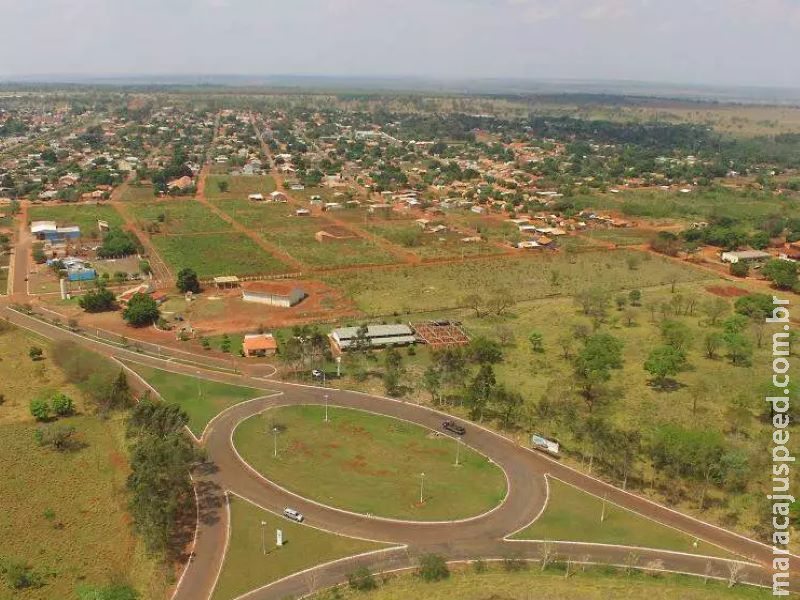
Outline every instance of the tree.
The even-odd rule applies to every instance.
[[[467,390],[470,407],[470,417],[474,420],[481,421],[483,417],[484,411],[493,393],[496,383],[496,379],[493,368],[491,364],[482,364],[472,381],[470,383]]]
[[[66,416],[71,415],[74,411],[74,407],[72,399],[66,395],[59,392],[54,395],[51,400],[51,405],[53,413],[58,416]]]
[[[543,335],[539,332],[534,332],[530,333],[529,340],[531,347],[532,351],[536,353],[540,353],[544,351],[543,346]]]
[[[730,264],[729,270],[730,274],[736,277],[745,278],[748,276],[750,269],[749,265],[743,261],[738,261]]]
[[[573,365],[575,379],[581,394],[591,411],[602,390],[602,385],[610,379],[612,369],[618,369],[622,367],[622,356],[623,342],[609,334],[603,333],[597,333],[587,338],[582,349],[575,358]]]
[[[442,376],[438,367],[432,364],[428,366],[423,374],[422,383],[423,388],[431,395],[431,402],[438,403],[440,399],[441,388],[442,384]]]
[[[677,375],[686,365],[686,355],[683,350],[669,345],[665,345],[652,350],[644,364],[644,369],[650,373],[654,379],[653,383],[658,387],[665,388],[669,377]]]
[[[753,349],[752,344],[746,336],[740,333],[731,332],[727,332],[722,336],[730,359],[733,365],[747,365],[752,357]]]
[[[36,346],[31,346],[28,353],[30,358],[33,362],[40,360],[43,356],[43,351],[40,347]]]
[[[704,346],[706,357],[710,359],[715,359],[718,355],[718,353],[724,342],[722,334],[713,330],[707,334],[704,339]]]
[[[435,554],[425,554],[419,558],[419,567],[418,572],[423,581],[430,582],[437,582],[448,578],[450,574],[449,569],[445,560],[441,555]]]
[[[628,296],[630,302],[632,306],[639,306],[641,302],[641,295],[642,297],[641,290],[635,289],[630,291]]]
[[[739,297],[735,302],[734,306],[736,313],[744,315],[748,317],[755,318],[763,320],[772,314],[773,306],[772,297],[767,294],[755,293]]]
[[[31,415],[38,421],[47,421],[51,416],[51,410],[50,406],[46,400],[42,398],[37,398],[30,401],[29,407]]]
[[[176,286],[181,293],[191,292],[196,294],[201,290],[199,281],[196,272],[191,268],[186,267],[180,270],[177,275]]]
[[[692,332],[687,325],[679,321],[669,320],[664,320],[660,326],[662,338],[666,344],[682,351],[687,351],[691,344],[693,337]]]
[[[500,385],[494,390],[494,401],[498,406],[503,422],[503,428],[508,429],[511,424],[516,421],[520,410],[524,403],[523,397],[518,391],[508,389],[504,386]]]
[[[134,294],[128,302],[127,306],[123,312],[123,318],[131,325],[135,327],[141,327],[153,324],[159,319],[160,313],[158,305],[151,295],[139,292]]]
[[[467,351],[472,361],[478,364],[497,364],[503,360],[503,353],[499,343],[484,337],[474,337],[468,346]]]
[[[158,407],[148,400],[142,408],[134,411],[128,433],[133,435],[131,449],[131,471],[126,484],[131,493],[130,507],[135,527],[143,536],[148,548],[152,551],[170,550],[170,542],[174,541],[176,528],[180,525],[179,517],[192,498],[192,487],[189,475],[191,467],[197,459],[195,449],[181,429],[189,419],[181,409],[167,406]]]
[[[220,345],[221,352],[226,353],[230,353],[231,349],[231,342],[230,338],[227,333],[224,333]]]
[[[772,259],[767,262],[763,267],[761,271],[765,278],[771,280],[776,287],[780,289],[787,290],[793,289],[798,281],[798,277],[797,264],[788,260]]]
[[[102,286],[98,286],[97,288],[88,292],[79,298],[78,302],[81,308],[87,312],[94,313],[116,310],[116,298],[114,293]]]
[[[217,180],[216,184],[218,189],[220,193],[224,193],[223,194],[227,192],[229,188],[229,183],[228,181],[224,179],[219,179],[221,180]]]
[[[705,302],[702,306],[703,312],[706,316],[710,325],[716,325],[719,319],[727,313],[729,309],[729,303],[722,298],[715,297]]]

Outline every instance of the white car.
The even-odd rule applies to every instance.
[[[287,518],[296,522],[301,523],[304,521],[304,516],[299,512],[293,509],[289,508],[284,508],[283,515]]]

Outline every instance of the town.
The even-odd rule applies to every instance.
[[[775,342],[785,346],[786,367],[797,353],[796,321],[789,319],[778,343],[768,322],[776,298],[796,299],[800,253],[800,108],[630,96],[356,92],[167,86],[0,90],[0,433],[1,497],[10,515],[1,526],[0,579],[14,597],[128,600],[151,598],[373,598],[395,588],[402,597],[444,598],[459,580],[484,591],[501,584],[566,598],[629,582],[642,597],[764,598],[772,576],[772,504],[766,500],[767,442],[775,415],[767,405]],[[795,502],[786,508],[791,532],[800,524]],[[794,407],[783,426],[794,434]]]

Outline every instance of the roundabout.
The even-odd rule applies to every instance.
[[[374,517],[415,521],[444,521],[471,518],[488,512],[503,502],[507,492],[505,475],[499,467],[469,447],[469,440],[396,419],[336,406],[300,405],[274,408],[241,422],[234,432],[234,445],[244,460],[267,479],[298,495],[332,507]]]

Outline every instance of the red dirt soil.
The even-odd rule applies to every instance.
[[[747,295],[751,292],[732,286],[710,286],[705,289],[710,293],[722,297],[728,298],[733,297],[739,297]]]

